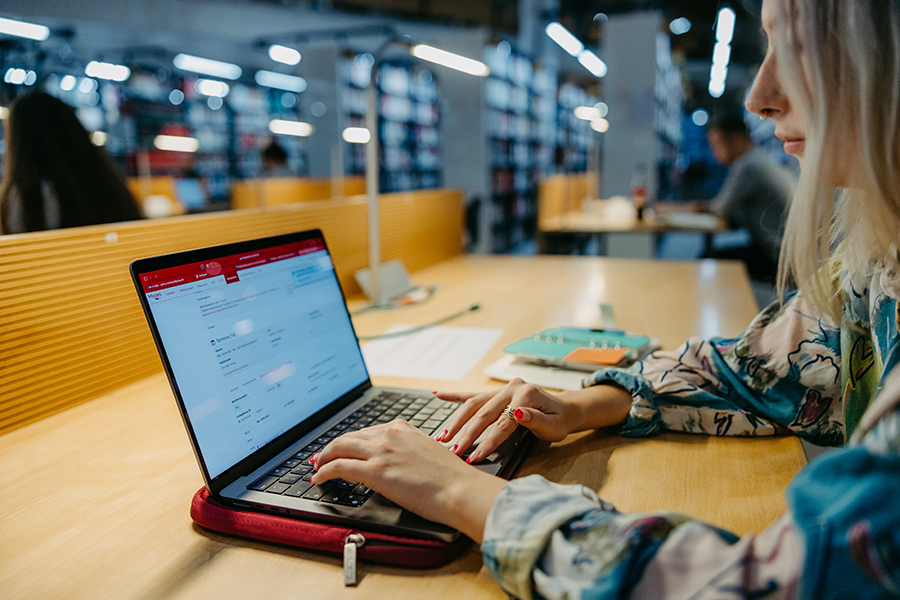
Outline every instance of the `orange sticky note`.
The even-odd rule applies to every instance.
[[[603,365],[617,365],[628,353],[628,349],[612,349],[590,348],[582,347],[574,350],[564,357],[563,360],[569,362],[573,362]]]

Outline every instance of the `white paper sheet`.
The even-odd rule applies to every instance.
[[[370,375],[451,380],[463,380],[500,337],[504,330],[497,328],[485,328],[438,326],[403,336],[367,342],[361,349]],[[410,325],[396,325],[388,329],[387,333],[408,329]]]

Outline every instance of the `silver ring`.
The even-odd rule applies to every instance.
[[[511,406],[512,405],[507,405],[502,414],[506,416],[510,419],[514,421],[516,421],[514,410]]]

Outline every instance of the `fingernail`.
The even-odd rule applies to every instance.
[[[522,419],[524,415],[524,412],[520,409],[517,408],[514,412],[514,415],[516,419]]]
[[[434,395],[435,395],[439,392],[435,391],[430,392]]]
[[[441,432],[441,434],[435,439],[440,442],[443,441],[444,441],[444,435],[445,437],[448,433],[448,430],[446,429]]]
[[[452,451],[453,452],[455,452],[458,448],[458,444],[457,444],[453,446]]]
[[[321,453],[316,453],[310,458],[310,462],[314,464],[316,463],[320,454]]]
[[[473,458],[471,454],[466,460],[467,463],[470,464],[473,462]]]

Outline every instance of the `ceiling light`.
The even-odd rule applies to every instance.
[[[9,110],[8,108],[4,106],[0,106],[0,120],[4,120],[8,118]]]
[[[198,79],[195,84],[196,91],[202,95],[221,98],[226,96],[230,92],[230,87],[226,83],[219,81],[207,79]]]
[[[551,22],[545,29],[546,34],[572,56],[578,56],[580,52],[584,49],[582,42],[577,38],[562,25],[557,22]]]
[[[178,54],[173,60],[174,66],[179,69],[223,78],[233,80],[238,79],[242,73],[242,69],[238,66],[230,63],[184,54]]]
[[[686,33],[691,30],[692,25],[691,21],[685,17],[681,17],[672,20],[669,25],[669,28],[672,33],[676,35],[681,35]]]
[[[91,133],[91,139],[92,143],[96,146],[105,146],[107,142],[109,137],[107,133],[102,131],[95,131]]]
[[[709,115],[707,111],[701,108],[702,109],[696,109],[691,115],[691,119],[693,123],[699,127],[703,127],[708,123],[709,119]]]
[[[606,117],[609,109],[607,104],[601,101],[594,105],[594,107],[598,112],[600,117]]]
[[[191,153],[196,152],[199,147],[199,141],[195,138],[183,136],[161,135],[157,135],[154,139],[153,143],[156,148],[160,150],[168,151],[187,152]]]
[[[85,77],[80,80],[78,88],[80,92],[87,94],[91,93],[97,90],[98,86],[97,81],[91,78]]]
[[[342,138],[349,143],[363,144],[369,142],[371,137],[369,130],[367,128],[359,127],[346,127],[342,133]]]
[[[312,135],[314,129],[309,123],[297,121],[293,121],[278,119],[274,119],[270,121],[268,128],[271,132],[276,134],[306,137]]]
[[[591,121],[590,126],[592,129],[600,133],[604,133],[608,131],[609,127],[609,123],[607,119],[603,118],[598,118]]]
[[[64,75],[60,81],[60,86],[61,90],[66,91],[70,91],[74,89],[77,82],[76,76],[68,75]]]
[[[607,65],[596,54],[589,50],[583,50],[577,57],[578,61],[594,75],[599,78],[605,76],[608,70]]]
[[[730,46],[735,26],[736,16],[733,10],[726,7],[719,11],[716,24],[716,43],[714,47],[710,76],[709,91],[710,95],[716,98],[721,97],[724,93],[731,50]]]
[[[48,27],[40,25],[4,18],[0,18],[0,33],[20,37],[41,41],[46,40],[49,36],[50,31]]]
[[[305,91],[307,87],[307,83],[305,79],[301,77],[274,72],[266,70],[256,71],[255,78],[256,83],[261,86],[289,91],[299,93]]]
[[[593,107],[583,106],[579,106],[574,109],[574,113],[575,117],[582,120],[591,121],[601,117],[600,112],[597,108]]]
[[[85,74],[91,77],[110,80],[119,82],[124,81],[130,76],[130,70],[127,66],[108,63],[95,61],[90,61],[85,69]]]
[[[735,12],[731,9],[726,7],[720,10],[717,17],[716,32],[716,40],[721,43],[728,44],[732,42],[736,18]]]
[[[298,64],[301,59],[301,54],[296,49],[276,44],[269,47],[268,54],[271,59],[277,62],[293,66]]]
[[[469,74],[482,77],[489,75],[489,68],[482,62],[424,44],[417,44],[410,49],[410,53],[418,58]]]

